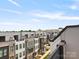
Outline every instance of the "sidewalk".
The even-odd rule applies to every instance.
[[[50,52],[51,50],[50,49],[39,59],[44,59]]]

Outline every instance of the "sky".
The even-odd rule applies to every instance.
[[[68,25],[78,25],[79,23],[79,0],[0,0],[0,29],[1,31],[14,30],[31,30],[46,29],[52,29],[62,27],[64,27]]]

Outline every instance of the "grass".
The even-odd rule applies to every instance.
[[[47,56],[43,59],[48,59],[48,54]]]

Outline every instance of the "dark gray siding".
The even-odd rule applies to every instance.
[[[49,59],[63,59],[63,47],[61,45],[56,51],[52,57]]]

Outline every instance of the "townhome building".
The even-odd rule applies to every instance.
[[[16,32],[14,33],[15,45],[15,49],[16,59],[25,59],[25,41],[23,35],[22,37],[22,32]]]
[[[16,44],[16,57],[17,59],[29,59],[27,58],[28,56],[27,54],[30,54],[28,53],[28,47],[30,47],[31,46],[32,47],[32,45],[34,45],[34,44],[31,44],[31,42],[33,43],[34,41],[31,40],[30,38],[33,38],[34,37],[34,34],[35,32],[25,32],[25,31],[21,31],[17,33],[17,35],[15,35],[16,37],[15,38],[18,39],[18,40],[15,41],[15,44]],[[18,35],[18,36],[17,35]],[[33,46],[34,47],[34,46]],[[30,51],[29,52],[30,52]]]
[[[34,56],[38,54],[39,46],[39,38],[37,37],[36,36],[35,32],[31,32],[33,33],[27,34],[25,35],[26,39],[25,37],[26,43],[26,56],[27,54],[26,58],[29,59],[34,59],[36,57]]]
[[[0,56],[1,54],[0,59],[6,59],[4,58],[9,59],[34,59],[37,54],[38,56],[38,52],[40,49],[41,53],[45,53],[45,50],[44,45],[47,44],[47,33],[43,31],[44,32],[40,31],[36,32],[35,31],[31,32],[21,31],[7,31],[3,32],[0,32],[0,44],[2,44],[0,47]],[[5,54],[6,52],[6,56]]]
[[[34,39],[32,38],[28,38],[26,41],[26,58],[29,59],[34,59],[34,44],[35,46]]]
[[[37,39],[34,39],[36,37],[34,36],[35,35],[35,32],[26,32],[24,31],[23,33],[22,31],[18,31],[16,32],[16,31],[7,31],[7,32],[0,32],[0,44],[4,44],[2,46],[0,46],[1,51],[2,55],[3,55],[3,53],[4,51],[3,50],[5,49],[2,50],[2,48],[5,48],[6,49],[7,48],[7,52],[6,53],[7,53],[7,56],[5,57],[4,56],[1,56],[1,57],[3,59],[3,58],[6,58],[6,59],[26,59],[27,58],[26,48],[28,48],[28,47],[33,47],[33,51],[37,51],[37,50],[34,50],[34,49],[37,49],[36,47],[39,45],[37,43],[35,44],[35,42],[37,42]],[[26,46],[26,39],[28,39],[28,41]],[[33,52],[32,56],[35,53]],[[31,44],[31,41],[33,44]],[[30,44],[29,43],[30,43]],[[6,45],[5,45],[6,44]],[[28,51],[28,50],[27,50]],[[3,52],[2,51],[3,51]],[[30,52],[30,51],[29,52]],[[29,54],[29,53],[28,54]],[[33,56],[34,57],[34,56]]]
[[[34,52],[35,56],[38,55],[39,47],[39,38],[34,38],[34,43],[35,47],[34,48]]]
[[[42,31],[38,31],[36,32],[38,39],[39,37],[39,50],[41,54],[44,54],[46,50],[44,46],[46,43],[47,45],[47,37],[46,32]]]
[[[25,40],[21,41],[16,42],[18,41],[15,42],[16,49],[15,54],[16,52],[16,59],[25,59]]]
[[[13,36],[10,36],[13,34],[10,32],[0,32],[0,59],[15,59],[15,42]]]

